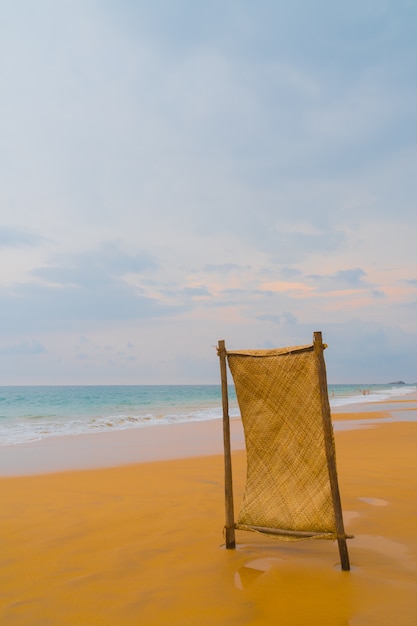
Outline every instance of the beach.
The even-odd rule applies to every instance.
[[[355,537],[348,542],[352,571],[341,572],[337,544],[331,541],[280,542],[254,533],[236,531],[237,550],[225,550],[222,531],[224,522],[222,428],[219,420],[57,438],[2,448],[0,466],[0,577],[0,623],[10,625],[182,625],[243,625],[260,626],[268,624],[338,626],[415,625],[417,610],[417,549],[416,526],[417,502],[417,393],[402,399],[344,407],[333,411],[339,483],[346,531]],[[243,436],[238,418],[232,420],[232,436],[235,507],[238,511],[245,482],[245,457]]]

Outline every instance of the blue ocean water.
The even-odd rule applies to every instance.
[[[205,420],[220,419],[222,414],[220,385],[149,385],[126,386],[0,386],[0,445],[10,445],[33,441],[47,437],[90,433],[141,427],[160,424]],[[330,404],[335,407],[362,402],[369,402],[401,396],[416,390],[416,385],[329,385]],[[239,411],[234,389],[231,385],[229,395],[230,417],[239,416]]]

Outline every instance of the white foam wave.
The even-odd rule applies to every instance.
[[[398,387],[386,389],[372,390],[363,390],[359,395],[346,396],[330,398],[330,403],[331,407],[338,407],[361,403],[365,403],[380,402],[402,397],[416,391],[417,387],[404,386],[406,387]]]
[[[160,413],[132,414],[124,414],[67,419],[51,418],[42,418],[38,416],[32,420],[22,419],[9,421],[0,425],[0,445],[13,445],[34,442],[45,438],[124,430],[134,428],[140,428],[157,425],[220,419],[222,415],[221,409],[217,407],[197,410],[185,410],[181,412],[164,414]],[[230,417],[238,416],[240,411],[231,408]]]

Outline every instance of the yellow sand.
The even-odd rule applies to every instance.
[[[353,571],[340,572],[337,544],[329,541],[308,541],[289,545],[251,533],[237,532],[238,550],[228,551],[221,547],[224,518],[223,485],[223,460],[221,455],[103,469],[0,479],[0,623],[9,626],[41,625],[137,625],[258,626],[270,624],[321,626],[414,626],[417,614],[417,423],[389,423],[358,430],[335,432],[339,478],[346,530],[356,536],[348,542]],[[245,452],[233,453],[236,509],[243,489],[245,469]],[[371,418],[369,412],[358,417]]]

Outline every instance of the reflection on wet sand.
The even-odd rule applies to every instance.
[[[371,505],[376,506],[387,506],[388,502],[385,500],[379,498],[363,497],[359,497],[358,499]]]

